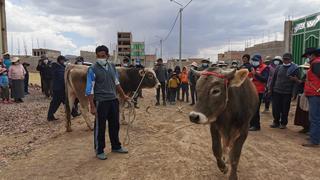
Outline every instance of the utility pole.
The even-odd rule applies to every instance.
[[[170,1],[175,3],[179,5],[180,7],[179,13],[180,19],[180,26],[179,41],[179,65],[181,69],[182,67],[182,13],[185,8],[193,1],[191,0],[187,3],[188,4],[184,6],[180,3],[175,0],[170,0]]]

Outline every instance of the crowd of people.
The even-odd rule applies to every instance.
[[[26,97],[24,96],[29,94],[28,88],[29,80],[29,75],[27,67],[31,64],[26,63],[22,63],[20,62],[20,58],[16,57],[10,58],[10,54],[8,53],[4,53],[0,59],[0,91],[1,103],[5,104],[18,103],[23,103],[23,98]]]

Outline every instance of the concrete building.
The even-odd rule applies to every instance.
[[[61,55],[61,52],[56,50],[47,49],[43,49],[41,48],[39,49],[32,49],[32,55],[35,56],[39,57],[43,55],[47,55],[50,58],[56,59],[57,57]]]
[[[202,60],[209,60],[205,58],[189,58],[187,59],[182,59],[182,67],[188,66],[191,65],[192,62],[196,62],[199,66],[200,65]],[[178,59],[171,59],[169,60],[168,60],[166,64],[167,64],[167,68],[169,68],[174,69],[177,65],[178,67],[180,63]]]
[[[4,54],[3,53],[8,51],[7,44],[7,34],[6,19],[5,4],[5,0],[0,0],[0,26],[1,30],[0,37],[0,54]]]
[[[130,32],[118,32],[117,35],[117,43],[118,53],[118,57],[121,61],[122,63],[122,59],[125,57],[129,57],[127,58],[131,59],[131,51],[132,37],[132,33]]]
[[[242,51],[229,51],[219,54],[218,55],[218,61],[224,61],[226,63],[231,64],[233,60],[241,61],[240,60],[242,59],[242,55],[245,53]]]
[[[157,58],[155,54],[153,55],[145,55],[145,62],[144,66],[147,68],[153,68],[156,63]]]
[[[253,47],[246,48],[244,52],[244,54],[248,54],[252,55],[259,54],[264,58],[267,56],[275,57],[276,56],[282,56],[285,52],[285,42],[283,41],[270,41],[272,42],[268,42],[254,45]]]
[[[145,65],[145,43],[143,42],[132,42],[131,47],[131,58],[132,62],[130,63],[134,64],[136,61],[140,61],[142,65]]]
[[[80,56],[82,56],[83,57],[85,61],[92,62],[94,62],[96,59],[96,53],[95,52],[85,51],[81,50],[80,52]]]

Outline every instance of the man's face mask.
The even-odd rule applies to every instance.
[[[98,58],[97,61],[100,65],[105,66],[107,63],[107,59],[105,58]]]
[[[208,63],[203,63],[202,66],[204,67],[208,67]]]
[[[260,62],[258,61],[252,61],[252,65],[255,67],[258,67],[260,64]]]
[[[305,62],[309,63],[311,61],[309,60],[311,59],[307,58],[306,57]]]
[[[47,59],[43,61],[45,62],[43,63],[48,64],[48,60]]]

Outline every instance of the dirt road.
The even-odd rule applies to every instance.
[[[179,128],[190,124],[188,120],[187,115],[191,108],[188,104],[182,104],[182,113],[177,111],[177,106],[154,107],[154,90],[144,91],[145,98],[140,100],[140,108],[137,112],[137,118],[130,131],[130,145],[123,145],[128,148],[130,153],[125,155],[110,153],[110,146],[107,146],[108,157],[106,161],[97,160],[94,155],[92,132],[88,131],[84,122],[81,118],[73,119],[73,132],[65,133],[64,124],[61,120],[55,123],[48,123],[45,118],[49,101],[43,98],[38,91],[33,90],[33,95],[27,98],[27,103],[20,105],[10,105],[10,107],[1,107],[1,113],[11,112],[16,115],[7,116],[7,121],[1,120],[1,126],[0,137],[0,179],[119,179],[123,180],[130,179],[161,179],[165,180],[178,179],[228,179],[218,169],[212,154],[209,127],[201,125],[194,125],[180,129]],[[300,144],[305,142],[306,136],[296,132],[301,129],[292,125],[292,113],[290,113],[290,124],[287,130],[271,129],[267,126],[271,123],[271,114],[262,114],[262,132],[251,132],[244,146],[239,166],[239,178],[245,180],[265,180],[269,179],[280,180],[320,179],[320,150],[303,148]],[[121,126],[121,141],[125,137],[126,126]],[[151,105],[150,114],[146,113],[146,108]],[[58,117],[64,119],[61,108]],[[23,115],[18,115],[20,111],[28,113]],[[292,110],[296,109],[293,105]]]

